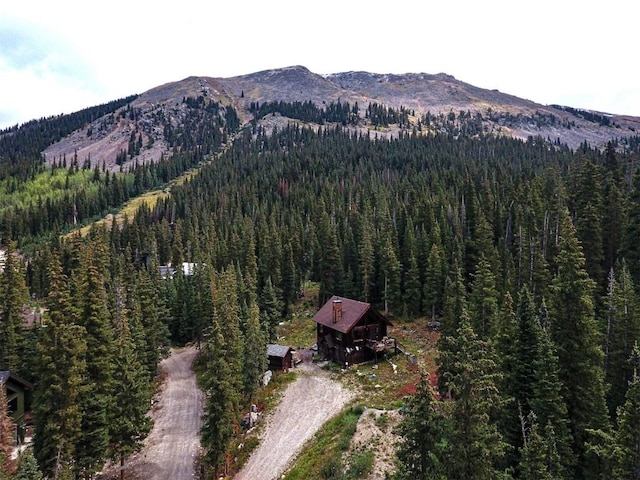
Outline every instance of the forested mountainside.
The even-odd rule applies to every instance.
[[[398,478],[632,478],[638,461],[638,388],[636,343],[640,335],[640,243],[636,234],[640,220],[639,137],[615,137],[603,149],[583,141],[577,148],[544,137],[514,138],[491,129],[473,112],[427,113],[375,103],[256,100],[248,88],[238,97],[247,102],[245,113],[205,95],[182,97],[175,108],[182,120],[164,115],[162,138],[171,148],[156,162],[136,163],[137,149],[149,143],[148,131],[132,129],[122,168],[111,169],[79,154],[44,160],[30,153],[12,163],[30,165],[29,175],[3,177],[2,240],[9,247],[0,283],[0,369],[14,372],[35,385],[31,406],[35,421],[34,454],[40,470],[51,478],[90,478],[108,457],[125,457],[138,449],[150,426],[146,415],[159,362],[169,346],[197,342],[202,348],[198,363],[208,403],[202,435],[204,476],[211,479],[217,465],[224,463],[239,415],[250,402],[265,366],[264,349],[308,281],[319,284],[318,306],[333,294],[369,302],[398,322],[438,322],[440,330],[437,382],[421,381],[416,396],[397,399],[405,405]],[[119,207],[126,199],[160,186],[168,188],[156,203],[143,205],[123,222],[96,226],[85,235],[60,233]],[[141,96],[106,114],[114,124],[136,125]],[[24,326],[24,306],[42,312],[42,323]],[[161,276],[159,266],[186,264],[192,268]],[[170,181],[196,165],[199,170],[168,186]],[[18,140],[25,131],[2,132]],[[16,467],[3,456],[4,470]]]

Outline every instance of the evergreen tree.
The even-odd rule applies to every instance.
[[[261,296],[260,312],[262,324],[267,333],[269,341],[276,338],[276,327],[282,319],[282,305],[276,290],[271,281],[270,277],[268,277]]]
[[[518,468],[519,473],[518,478],[521,480],[560,480],[564,478],[560,473],[560,456],[555,446],[554,435],[552,428],[548,428],[542,433],[538,431],[538,424],[534,413],[530,412],[526,418],[522,418],[523,445],[521,459]]]
[[[618,425],[615,438],[616,450],[616,455],[613,473],[613,478],[638,480],[640,477],[640,377],[638,377],[640,364],[640,349],[636,342],[631,359],[634,366],[634,373],[627,392],[624,406],[619,409],[618,414]]]
[[[247,400],[251,400],[258,386],[259,377],[263,374],[267,367],[267,360],[266,351],[267,347],[266,336],[260,324],[260,313],[257,304],[254,302],[247,307],[247,315],[244,335],[245,339],[244,358],[243,366],[244,374],[244,381],[243,390],[244,396]]]
[[[497,385],[501,377],[497,367],[491,343],[481,340],[471,328],[468,317],[464,314],[455,338],[449,336],[448,347],[441,354],[439,361],[439,375],[445,378],[449,389],[446,396],[452,400],[448,410],[447,447],[444,461],[448,479],[494,479],[500,476],[498,465],[504,455],[506,446],[498,430],[494,420],[501,405],[501,400]]]
[[[162,291],[159,287],[160,281],[157,263],[152,261],[148,270],[143,270],[138,273],[135,287],[136,299],[140,309],[140,316],[145,344],[142,351],[143,359],[143,364],[151,380],[155,377],[160,360],[167,357],[169,353],[170,337],[168,326],[170,322],[170,312]]]
[[[398,448],[397,455],[399,462],[399,477],[403,479],[429,480],[447,478],[445,467],[442,462],[446,446],[445,435],[445,418],[437,401],[434,397],[435,393],[429,382],[428,375],[424,371],[417,386],[417,392],[408,402],[404,416],[398,428],[398,432],[402,438]]]
[[[87,373],[86,389],[80,399],[80,407],[83,412],[82,435],[76,448],[77,469],[88,478],[101,468],[107,453],[110,438],[109,431],[111,422],[115,421],[114,416],[114,396],[115,351],[114,332],[112,326],[103,277],[100,273],[100,257],[91,254],[87,256],[86,266],[79,274],[82,279],[79,292],[81,296],[80,307],[81,312],[79,322],[86,330],[86,341],[89,354],[86,359]]]
[[[109,451],[112,456],[119,459],[121,471],[120,478],[124,480],[124,459],[142,448],[142,442],[151,429],[151,419],[147,414],[151,396],[151,385],[147,370],[140,362],[135,350],[135,345],[131,337],[129,326],[126,316],[122,316],[122,321],[119,325],[116,343],[117,349],[114,377],[115,382],[113,420],[111,424]]]
[[[602,212],[603,214],[602,174],[595,163],[585,158],[579,164],[577,170],[577,181],[576,192],[574,196],[576,236],[580,239],[585,259],[584,268],[595,283],[599,286],[605,286],[607,272],[604,269],[604,246]]]
[[[633,188],[628,199],[628,206],[626,218],[626,225],[623,231],[620,248],[620,254],[626,261],[632,281],[636,289],[640,288],[640,242],[637,240],[640,239],[640,168],[635,173],[633,180]]]
[[[217,479],[218,468],[224,459],[228,448],[228,444],[238,423],[240,411],[240,394],[243,390],[245,378],[243,367],[244,355],[244,339],[240,330],[240,308],[238,304],[237,289],[234,270],[231,267],[212,277],[212,295],[214,311],[211,327],[199,361],[203,367],[202,386],[207,398],[202,431],[202,444],[205,449],[205,459],[208,466],[214,468]],[[266,351],[266,346],[262,353]]]
[[[562,395],[566,402],[573,439],[573,449],[577,458],[576,478],[595,478],[598,474],[598,467],[586,452],[587,430],[605,428],[607,421],[603,375],[603,355],[599,333],[595,318],[593,301],[594,285],[584,268],[585,262],[583,253],[575,233],[575,229],[566,210],[560,219],[558,254],[555,259],[556,273],[552,283],[550,305],[552,339],[557,346],[560,380],[562,384]]]
[[[442,305],[444,279],[442,254],[436,243],[433,243],[430,249],[427,261],[427,266],[425,270],[423,301],[425,314],[430,315],[431,321],[435,321],[437,316],[440,312]]]
[[[370,221],[368,208],[365,208],[360,224],[361,225],[358,252],[359,256],[358,260],[360,281],[362,290],[361,297],[363,301],[368,303],[370,300],[372,287],[374,283],[374,251],[373,228]]]
[[[18,467],[15,476],[15,480],[42,480],[43,476],[39,468],[31,448],[28,448],[20,454]]]
[[[85,328],[74,323],[78,317],[78,312],[72,302],[66,277],[58,260],[55,256],[50,262],[49,273],[49,282],[51,290],[47,298],[48,315],[46,319],[46,328],[41,328],[41,337],[38,342],[38,380],[35,385],[33,408],[36,420],[36,428],[34,436],[34,454],[44,475],[54,479],[61,479],[71,474],[75,461],[75,449],[82,436],[82,426],[83,412],[79,407],[80,398],[85,394],[86,363],[87,345]]]
[[[215,470],[215,478],[218,478],[218,470],[225,458],[229,442],[233,435],[237,412],[239,398],[238,393],[234,388],[233,378],[235,374],[226,358],[227,348],[227,343],[218,320],[214,319],[211,329],[207,336],[207,341],[202,351],[200,360],[205,371],[203,378],[203,389],[207,399],[203,419],[203,425],[201,431],[201,442],[205,452],[205,460],[208,465]]]
[[[623,261],[620,269],[615,273],[612,269],[610,274],[607,295],[607,324],[605,338],[605,358],[604,362],[605,374],[605,379],[608,386],[607,401],[612,419],[617,409],[624,401],[624,395],[632,378],[633,369],[627,360],[633,348],[634,342],[640,340],[640,307],[626,262]]]
[[[24,317],[23,312],[29,297],[26,285],[24,271],[14,254],[14,250],[11,245],[6,252],[6,259],[4,268],[0,276],[0,368],[11,371],[17,374],[22,374],[22,367],[21,354],[24,347],[24,338],[23,331]]]
[[[498,292],[491,266],[482,253],[479,262],[476,267],[468,303],[469,315],[473,322],[472,326],[474,330],[480,338],[485,339],[493,338],[495,334],[498,311]]]

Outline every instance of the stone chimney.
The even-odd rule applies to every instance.
[[[336,323],[341,320],[342,316],[342,303],[341,299],[337,298],[333,301],[333,323]]]

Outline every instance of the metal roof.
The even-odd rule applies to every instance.
[[[292,347],[273,344],[267,344],[267,356],[272,357],[279,357],[283,358],[288,354]]]
[[[323,305],[313,318],[315,322],[343,333],[347,333],[368,313],[370,313],[386,322],[387,324],[392,325],[388,320],[368,303],[341,297],[333,296]],[[341,305],[341,314],[335,323],[334,321],[333,314],[333,307],[334,301],[340,301]]]

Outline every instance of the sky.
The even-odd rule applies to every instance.
[[[153,2],[145,0],[112,0],[104,2],[82,2],[74,0],[1,0],[0,5],[0,129],[42,117],[73,112],[191,76],[229,77],[300,64],[319,74],[358,71],[378,73],[446,73],[480,88],[495,89],[543,104],[558,104],[610,113],[640,116],[640,40],[637,34],[640,3],[621,0],[582,2],[571,0],[508,1],[504,0],[395,0],[391,2],[364,0],[326,0],[311,2],[287,0],[183,0],[176,2]]]

